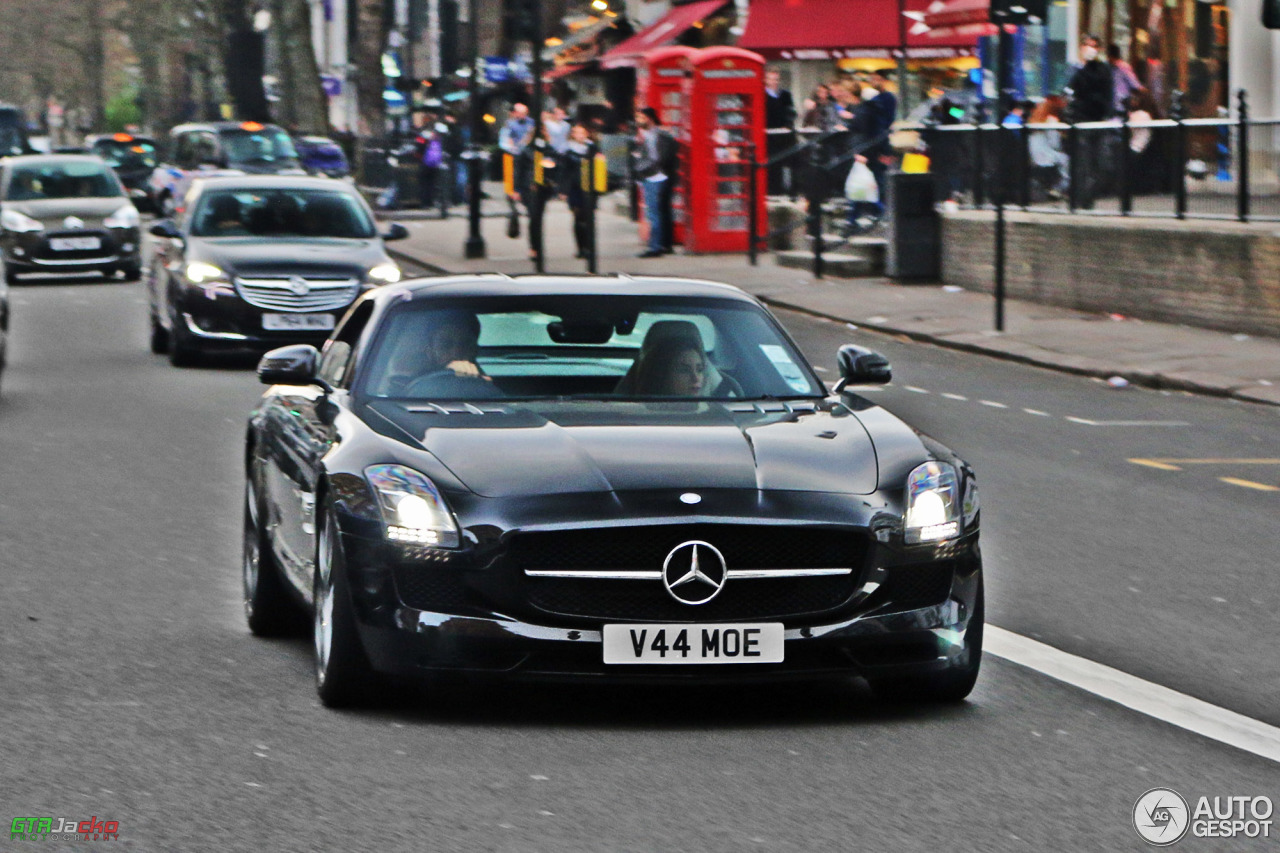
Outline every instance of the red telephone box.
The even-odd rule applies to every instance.
[[[698,53],[698,49],[682,46],[667,46],[653,49],[645,53],[637,74],[637,90],[636,101],[638,108],[648,106],[656,110],[663,127],[680,143],[680,171],[683,176],[688,170],[688,118],[686,81],[690,73],[690,58]],[[672,198],[674,243],[683,243],[685,239],[686,204],[683,179],[674,188]]]
[[[750,163],[765,153],[763,56],[734,47],[716,47],[700,50],[690,57],[691,73],[685,80],[688,164],[681,176],[685,191],[686,225],[684,245],[690,252],[746,252],[750,203],[756,203],[758,222],[767,222],[765,201],[766,181],[758,174],[755,200],[749,198]]]

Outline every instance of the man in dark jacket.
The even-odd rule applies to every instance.
[[[775,68],[767,68],[764,74],[765,97],[766,155],[769,159],[794,145],[794,131],[797,114],[791,92],[781,87],[779,71]],[[789,165],[780,163],[769,169],[767,177],[769,195],[783,195],[789,188]]]
[[[1087,36],[1081,41],[1080,54],[1081,65],[1074,73],[1068,85],[1070,96],[1070,118],[1073,123],[1104,121],[1113,116],[1114,85],[1112,68],[1099,54],[1100,40],[1094,36]],[[1091,209],[1110,165],[1106,161],[1105,153],[1110,147],[1108,137],[1113,131],[1097,129],[1087,129],[1080,132],[1077,151],[1080,160],[1075,171],[1077,179],[1072,186],[1078,206]]]

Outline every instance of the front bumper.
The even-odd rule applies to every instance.
[[[58,273],[73,274],[85,272],[102,271],[141,265],[140,233],[138,228],[120,228],[65,232],[0,232],[0,248],[6,268],[17,273]],[[99,238],[99,248],[86,250],[54,251],[51,240],[62,237],[80,237],[85,236]]]
[[[737,682],[855,675],[871,677],[945,671],[957,662],[981,584],[981,561],[976,534],[946,548],[915,549],[911,555],[873,544],[846,601],[819,613],[730,620],[704,617],[697,607],[687,607],[677,620],[600,618],[552,613],[531,604],[517,577],[469,565],[466,559],[421,550],[416,554],[372,536],[366,522],[349,518],[341,537],[359,632],[373,668],[381,672],[406,677],[459,673],[517,679],[642,683]],[[724,621],[784,623],[785,660],[777,664],[606,665],[603,661],[602,630],[604,623],[656,623],[682,625]],[[913,579],[931,575],[935,580],[913,587],[900,579],[908,575]],[[413,572],[431,579],[408,589]],[[513,597],[498,602],[500,586]],[[424,598],[438,603],[425,608]],[[646,584],[628,579],[623,584]]]

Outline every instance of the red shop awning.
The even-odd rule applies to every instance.
[[[769,59],[828,59],[891,56],[902,47],[902,29],[906,31],[906,51],[908,57],[940,56],[938,48],[953,48],[956,55],[968,54],[976,45],[976,36],[932,37],[919,22],[933,0],[769,0],[751,0],[745,30],[737,46],[760,53]],[[903,17],[903,11],[915,14]],[[898,23],[904,17],[904,29]]]
[[[933,39],[940,39],[960,37],[977,37],[996,34],[998,28],[989,21],[990,0],[935,0],[928,7],[922,21],[929,29],[928,36]]]
[[[698,22],[718,11],[727,4],[728,0],[699,0],[689,4],[675,7],[654,23],[617,45],[601,57],[600,64],[605,68],[618,68],[638,66],[644,53],[652,49],[670,44]]]

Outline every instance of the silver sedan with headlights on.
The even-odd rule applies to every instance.
[[[33,155],[0,159],[0,252],[3,256],[5,280],[12,285],[22,273],[78,274],[98,271],[110,278],[122,272],[126,280],[135,281],[141,277],[139,215],[114,172],[100,157],[73,155]]]
[[[159,238],[148,281],[152,352],[168,354],[173,365],[188,365],[210,351],[262,351],[290,343],[322,344],[350,304],[368,289],[400,281],[401,271],[386,253],[383,241],[406,238],[408,231],[397,223],[381,234],[367,204],[351,184],[327,178],[280,176],[221,176],[197,180],[182,200],[176,218],[155,223],[149,233]]]

